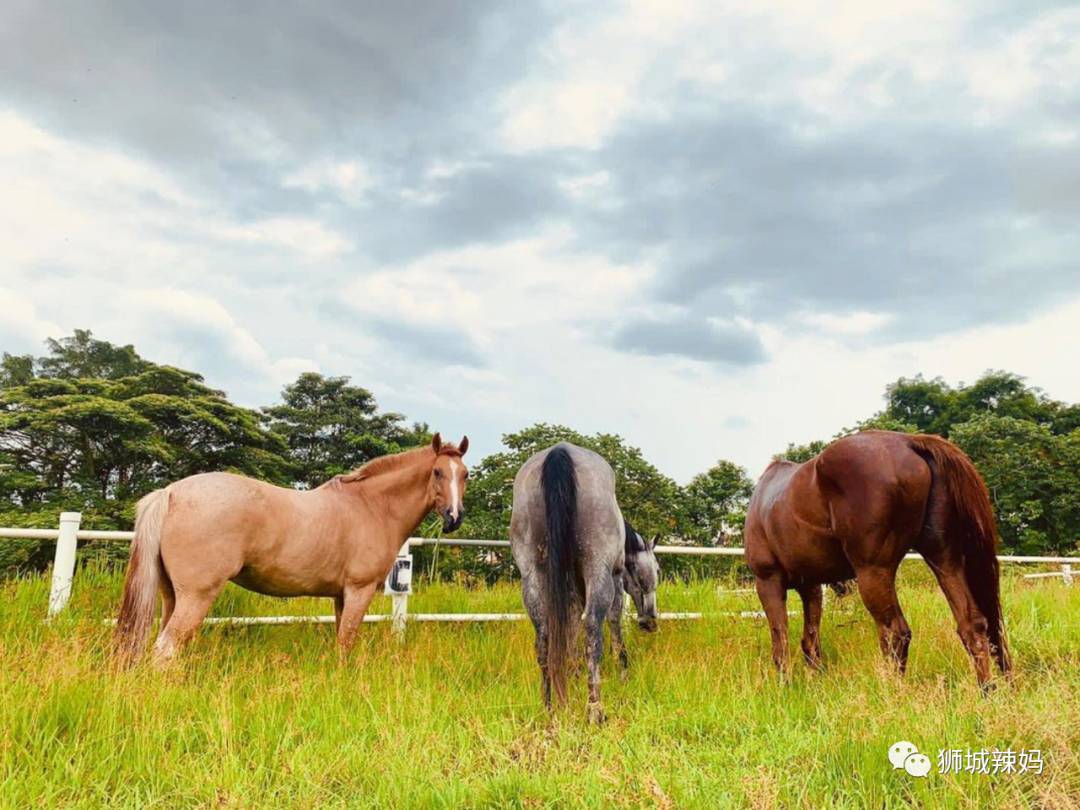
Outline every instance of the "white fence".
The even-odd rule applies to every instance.
[[[65,512],[60,515],[58,529],[0,528],[0,538],[57,540],[47,614],[54,617],[69,602],[74,580],[77,540],[131,541],[134,535],[131,531],[80,530],[81,513]],[[370,614],[363,619],[367,622],[391,621],[396,632],[403,633],[407,621],[438,621],[449,622],[521,620],[526,614],[512,613],[486,614],[408,614],[409,588],[394,591],[388,584],[386,591],[392,598],[391,614]],[[1062,577],[1065,583],[1071,585],[1076,574],[1072,565],[1080,563],[1080,557],[1030,556],[1000,555],[998,559],[1004,563],[1061,565],[1061,571],[1031,574],[1026,577]],[[332,623],[334,616],[261,616],[257,617],[214,617],[206,619],[206,623],[254,624]],[[407,558],[410,548],[429,545],[509,548],[510,542],[505,540],[447,539],[413,538],[408,539],[399,552],[399,559]],[[662,554],[703,556],[744,556],[744,548],[687,546],[657,546],[656,552]],[[702,617],[700,613],[661,613],[660,619],[693,619]],[[738,616],[758,616],[758,611],[741,611]],[[905,559],[922,559],[919,554],[908,554]]]

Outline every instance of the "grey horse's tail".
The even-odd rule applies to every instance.
[[[558,702],[565,702],[567,695],[567,664],[572,633],[571,618],[571,604],[574,598],[576,571],[576,553],[577,493],[573,460],[565,447],[556,446],[547,455],[542,465],[541,478],[545,504],[547,540],[547,570],[545,580],[545,594],[547,625],[547,674]]]

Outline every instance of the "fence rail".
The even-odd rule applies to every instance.
[[[58,529],[0,527],[0,538],[57,540],[49,599],[48,616],[53,616],[60,612],[69,601],[73,585],[78,541],[131,541],[135,532],[80,529],[81,512],[65,512],[60,515]],[[486,614],[408,614],[407,607],[409,590],[392,590],[388,582],[386,592],[392,596],[392,612],[388,614],[372,614],[365,617],[366,622],[391,621],[399,636],[404,630],[406,620],[454,622],[521,620],[526,614],[510,613]],[[1027,575],[1031,578],[1060,576],[1070,586],[1075,576],[1073,565],[1080,564],[1080,557],[1007,555],[999,555],[998,559],[1004,563],[1061,565],[1061,571]],[[398,556],[399,560],[408,557],[409,548],[428,546],[509,548],[510,542],[506,540],[421,538],[412,536],[403,544]],[[260,616],[256,617],[211,617],[206,622],[246,625],[304,623],[332,623],[334,616]],[[656,554],[741,557],[746,553],[742,547],[714,547],[667,545],[656,547]],[[661,613],[661,619],[692,619],[702,617],[700,613]],[[757,616],[759,611],[743,611],[738,615]],[[906,554],[905,559],[922,559],[921,554]]]

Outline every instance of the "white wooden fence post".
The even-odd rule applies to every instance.
[[[386,591],[391,594],[391,629],[393,634],[399,642],[404,642],[405,638],[408,612],[408,598],[411,591],[412,558],[409,552],[409,543],[407,539],[400,549],[386,584]]]
[[[1068,586],[1071,586],[1073,582],[1073,573],[1071,564],[1062,564],[1062,573],[1064,584]]]
[[[81,512],[62,512],[59,519],[59,530],[53,568],[48,613],[50,617],[56,615],[67,603],[71,594],[76,558],[77,535],[81,519]]]

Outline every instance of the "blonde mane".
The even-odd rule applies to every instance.
[[[344,483],[366,480],[379,475],[402,469],[415,461],[421,456],[430,452],[432,456],[439,455],[461,456],[457,446],[451,443],[444,443],[436,454],[429,445],[398,453],[377,457],[348,473],[337,476],[326,483],[332,483],[336,481]]]

